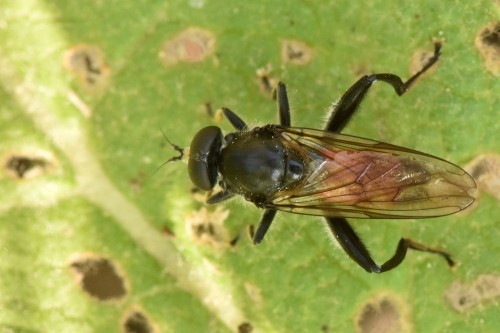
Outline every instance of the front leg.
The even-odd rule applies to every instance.
[[[207,200],[207,204],[211,204],[210,205],[219,203],[230,199],[235,196],[235,194],[227,190],[222,190],[210,196]]]
[[[236,130],[241,131],[249,130],[247,125],[241,118],[228,108],[222,107],[221,109],[225,117],[226,117]]]
[[[285,84],[280,81],[277,85],[275,92],[276,96],[274,97],[277,99],[278,109],[280,121],[280,125],[287,127],[291,127],[291,120],[288,97]]]

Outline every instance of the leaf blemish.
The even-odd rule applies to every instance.
[[[421,49],[416,51],[411,58],[411,60],[409,66],[409,71],[410,75],[414,75],[415,74],[423,68],[429,61],[434,55],[434,51],[432,50]],[[430,73],[432,73],[438,68],[437,64],[427,70],[421,77]],[[441,43],[445,43],[442,40]]]
[[[405,321],[406,315],[403,311],[405,309],[404,304],[394,297],[386,293],[384,293],[369,299],[361,308],[356,319],[356,332],[363,333],[404,332],[409,332],[409,324]]]
[[[84,87],[91,92],[100,92],[108,85],[110,76],[110,70],[105,60],[104,54],[98,47],[85,44],[80,44],[65,52],[63,59],[63,64],[65,68],[78,78]]]
[[[188,232],[195,241],[202,244],[211,246],[216,248],[229,246],[229,237],[223,225],[229,214],[229,211],[224,209],[220,206],[213,211],[210,211],[204,207],[188,216],[187,219]]]
[[[248,322],[242,322],[238,327],[238,333],[251,333],[253,330],[253,326]]]
[[[208,101],[203,103],[203,107],[206,113],[209,117],[214,117],[214,113],[211,101]]]
[[[468,164],[465,168],[471,175],[477,183],[478,188],[488,193],[493,196],[498,200],[500,200],[500,155],[491,153],[492,154],[482,154],[478,156]]]
[[[175,232],[167,225],[163,225],[160,230],[162,234],[166,236],[170,239],[176,238],[175,237]]]
[[[131,188],[135,193],[141,193],[143,189],[144,178],[145,180],[146,176],[143,172],[139,172],[137,176],[133,178],[129,181]]]
[[[69,266],[77,281],[83,290],[91,296],[101,301],[108,301],[121,299],[126,296],[127,290],[123,276],[119,273],[113,262],[108,259],[91,254],[92,255],[79,254],[70,260]]]
[[[271,64],[267,64],[267,65],[256,70],[257,82],[261,92],[265,97],[269,98],[273,98],[273,91],[277,84],[278,80],[272,76],[272,68]]]
[[[5,158],[4,167],[8,174],[17,179],[31,179],[42,175],[48,172],[55,164],[55,162],[49,154],[42,154],[34,153],[36,154],[24,153],[11,153]]]
[[[244,285],[245,290],[247,294],[253,302],[257,307],[261,307],[263,304],[264,299],[263,298],[262,291],[258,286],[254,284],[249,282],[245,282]]]
[[[150,324],[149,318],[140,310],[135,308],[127,312],[122,323],[122,331],[126,333],[151,333],[159,331],[155,329],[154,330],[154,326]]]
[[[192,27],[187,29],[170,39],[164,42],[159,54],[160,60],[166,65],[174,65],[180,62],[189,63],[201,62],[213,53],[215,48],[215,38],[212,32],[207,30],[195,27]]]
[[[477,35],[475,41],[475,45],[478,50],[482,56],[484,61],[484,65],[489,72],[496,76],[500,76],[500,22],[492,22],[481,29]]]
[[[296,65],[305,65],[311,62],[313,55],[312,49],[302,41],[294,40],[283,40],[281,44],[281,51],[282,61],[286,63],[290,63]]]
[[[478,276],[475,280],[468,284],[464,284],[459,282],[454,282],[445,292],[445,298],[453,309],[460,313],[464,313],[468,312],[479,305],[487,301],[491,301],[500,298],[500,275],[494,274],[484,274]]]

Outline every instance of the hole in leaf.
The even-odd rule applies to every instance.
[[[63,62],[64,66],[79,79],[84,87],[92,91],[101,90],[108,84],[110,75],[110,70],[105,60],[104,54],[98,47],[84,44],[80,44],[65,52]]]
[[[493,196],[499,200],[500,200],[500,155],[496,154],[481,154],[468,164],[465,168],[471,175],[474,179],[481,190],[485,191]]]
[[[123,331],[126,333],[150,333],[154,331],[153,327],[151,326],[147,317],[141,312],[137,310],[134,310],[127,314],[123,324]]]
[[[423,68],[434,55],[434,49],[420,49],[416,51],[412,55],[409,66],[409,71],[410,75],[414,75]],[[428,69],[420,77],[420,78],[434,72],[437,69],[439,61]],[[444,44],[444,40],[440,43]]]
[[[275,87],[277,86],[278,80],[272,76],[272,67],[270,63],[265,66],[260,68],[256,70],[257,82],[260,90],[263,95],[268,98],[273,98],[273,92]]]
[[[53,164],[48,158],[40,155],[33,155],[27,154],[17,153],[9,156],[7,158],[4,165],[7,172],[9,174],[15,178],[22,179],[27,179],[36,177],[41,175],[47,172],[47,171]]]
[[[325,333],[329,333],[331,332],[330,327],[329,325],[325,324],[321,326],[321,332]]]
[[[202,61],[212,54],[215,48],[215,37],[210,31],[195,27],[192,27],[187,29],[165,42],[162,47],[159,55],[162,62],[167,65],[174,65],[180,62],[193,63]]]
[[[311,48],[304,43],[300,41],[296,40],[282,40],[281,51],[282,60],[286,63],[290,63],[296,65],[305,65],[309,63],[312,59],[313,54]]]
[[[496,76],[500,76],[500,22],[492,22],[481,29],[477,35],[475,41],[475,46],[479,51],[483,58],[485,66],[489,72]]]
[[[123,277],[118,273],[116,268],[110,260],[101,257],[87,256],[80,256],[76,259],[71,261],[70,267],[80,283],[82,289],[93,297],[99,300],[104,301],[119,299],[125,296],[127,291],[125,285]]]
[[[500,51],[500,22],[497,22],[484,29],[481,34],[481,40],[484,44],[497,49],[497,51]]]
[[[208,101],[203,103],[203,107],[206,113],[209,117],[213,118],[214,116],[214,111],[212,106],[212,102],[210,101]]]
[[[487,301],[493,301],[500,298],[500,275],[490,274],[485,274],[478,276],[475,280],[468,284],[463,284],[459,282],[455,282],[445,291],[445,297],[452,308],[458,312],[464,313],[468,312],[479,305]]]
[[[189,229],[188,231],[193,239],[203,244],[215,247],[224,247],[229,245],[229,237],[223,225],[225,220],[229,216],[229,211],[219,206],[214,211],[210,211],[204,207],[201,209],[189,215],[187,219]]]
[[[251,333],[253,330],[253,326],[248,322],[243,322],[245,323],[241,323],[238,327],[238,333]]]
[[[383,295],[379,295],[364,304],[356,320],[357,332],[362,333],[379,333],[402,332],[406,332],[409,330],[403,319],[405,315],[401,312],[404,310],[403,304],[390,295],[385,294]]]

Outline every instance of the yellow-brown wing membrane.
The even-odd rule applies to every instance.
[[[299,184],[276,194],[269,207],[279,210],[308,215],[366,218],[417,218],[441,216],[457,212],[465,208],[473,202],[476,185],[473,179],[463,170],[457,166],[444,160],[424,153],[401,147],[362,138],[310,129],[296,128],[282,128],[281,132],[285,145],[300,152],[304,159],[307,169]]]

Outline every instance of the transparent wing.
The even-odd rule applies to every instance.
[[[280,128],[284,142],[291,149],[300,151],[306,162],[307,170],[299,185],[277,193],[269,206],[279,210],[308,215],[366,218],[419,218],[441,216],[455,213],[469,206],[474,200],[476,185],[473,179],[461,168],[440,158],[406,148],[352,136],[302,128]]]

